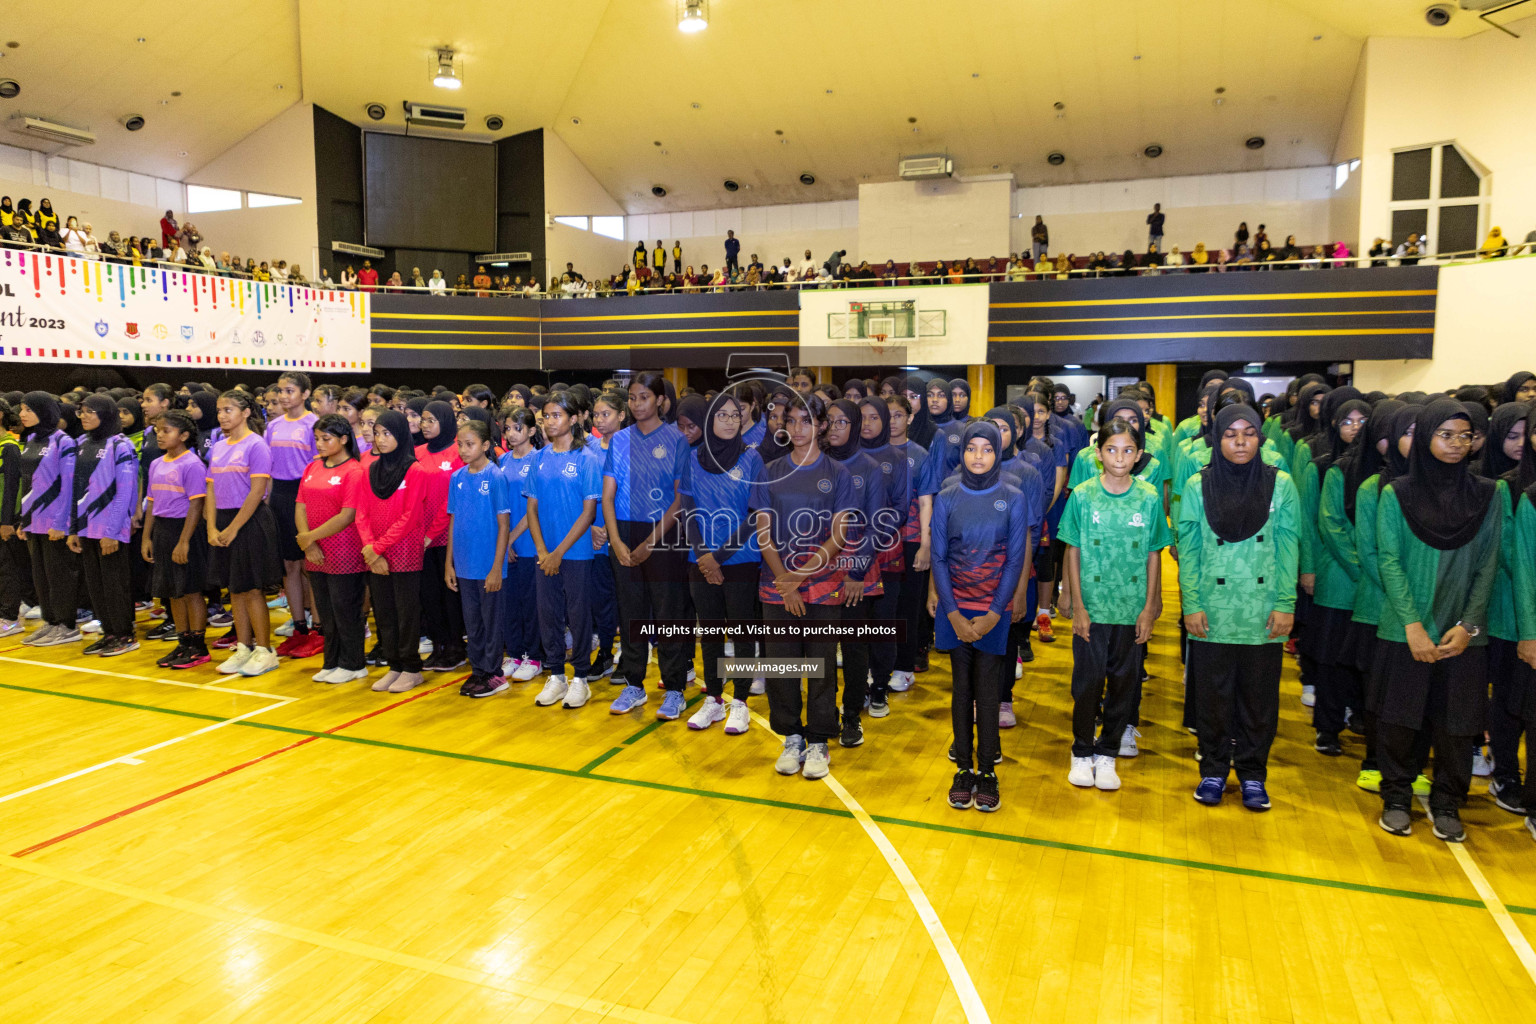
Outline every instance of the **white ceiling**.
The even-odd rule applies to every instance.
[[[300,98],[366,125],[365,105],[376,100],[389,110],[383,126],[402,126],[401,101],[422,100],[468,107],[473,137],[486,138],[485,115],[504,117],[502,136],[538,127],[553,129],[630,213],[850,198],[861,181],[891,180],[900,156],[947,151],[961,173],[1012,172],[1021,184],[1049,184],[1314,165],[1329,162],[1364,39],[1370,35],[1461,36],[1488,29],[1471,14],[1459,13],[1444,30],[1425,25],[1425,0],[973,0],[712,0],[708,31],[688,36],[676,30],[677,0],[570,0],[556,4],[463,2],[361,5],[352,0],[224,0],[202,4],[156,0],[78,0],[74,4],[12,4],[0,33],[0,76],[21,82],[21,96],[0,102],[0,142],[58,151],[10,131],[4,120],[18,114],[43,116],[97,132],[98,144],[68,150],[73,158],[183,180]],[[449,44],[462,56],[465,86],[451,94],[428,81],[433,50]],[[147,117],[145,130],[130,134],[117,123],[128,112]],[[1256,133],[1269,141],[1255,153],[1241,143]],[[1140,154],[1152,142],[1165,148],[1155,162]],[[1045,163],[1052,150],[1067,154],[1060,168]],[[720,185],[728,176],[743,184],[734,195]],[[798,184],[802,170],[817,175],[814,187]],[[664,201],[650,196],[653,183],[670,190]]]

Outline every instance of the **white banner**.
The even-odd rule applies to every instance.
[[[255,282],[207,274],[134,266],[5,248],[0,251],[0,360],[110,365],[155,363],[250,368],[293,368],[367,371],[370,367],[369,299],[364,293]]]

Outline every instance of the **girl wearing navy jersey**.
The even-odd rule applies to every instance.
[[[58,400],[46,392],[36,391],[25,394],[20,413],[24,441],[20,461],[22,498],[17,520],[19,533],[26,541],[44,624],[21,641],[28,646],[48,646],[75,642],[81,638],[76,622],[79,558],[67,548],[76,444],[61,426],[65,415]]]
[[[738,624],[756,619],[756,592],[761,558],[751,518],[764,468],[756,452],[746,447],[740,432],[746,405],[728,391],[716,396],[703,415],[706,436],[702,444],[691,451],[680,486],[685,534],[689,546],[690,588],[698,619]],[[702,637],[706,698],[688,722],[689,729],[701,730],[723,720],[726,735],[745,733],[750,722],[746,701],[752,682],[744,677],[733,680],[734,698],[727,704],[723,697],[724,683],[718,673],[718,660],[724,656],[724,641],[715,633]],[[736,651],[745,655],[748,642],[738,636],[732,637]]]
[[[205,517],[211,554],[210,578],[230,590],[237,644],[234,654],[218,667],[222,674],[257,675],[277,667],[277,658],[270,645],[270,619],[263,590],[279,583],[282,577],[274,518],[265,498],[271,473],[270,448],[250,424],[257,400],[248,392],[236,389],[225,392],[217,401],[217,416],[223,435],[212,449],[207,478],[212,501],[205,500]]]
[[[284,588],[291,617],[290,623],[279,629],[290,633],[277,649],[279,656],[305,658],[322,652],[323,640],[318,633],[311,634],[306,612],[303,551],[295,541],[297,530],[295,510],[300,481],[306,468],[316,455],[314,425],[318,417],[305,407],[311,392],[311,382],[304,372],[293,370],[279,375],[276,393],[281,414],[268,421],[264,438],[272,454],[272,477],[270,501],[277,531],[278,546],[284,569]]]
[[[879,467],[884,487],[881,505],[871,525],[874,553],[882,584],[881,592],[869,600],[868,618],[877,621],[892,621],[900,618],[899,610],[903,585],[904,533],[912,505],[911,473],[905,448],[892,443],[891,407],[881,397],[865,397],[859,404],[860,417],[859,446]],[[897,644],[894,639],[869,642],[868,705],[871,717],[884,717],[890,712],[886,696],[895,665]]]
[[[313,428],[318,457],[306,467],[296,500],[296,542],[304,552],[319,620],[324,626],[324,662],[314,681],[332,684],[366,679],[364,644],[368,572],[362,556],[362,543],[355,525],[359,488],[368,487],[367,475],[359,460],[355,438],[347,421],[335,412],[320,417]]]
[[[461,687],[460,694],[476,698],[492,696],[509,688],[501,672],[500,605],[503,587],[502,573],[510,530],[510,506],[505,478],[490,457],[492,446],[489,424],[475,419],[459,428],[457,448],[464,465],[450,478],[448,509],[451,525],[449,533],[446,585],[461,596],[472,674]]]
[[[879,709],[886,705],[885,692],[904,692],[914,685],[919,655],[925,656],[927,625],[925,611],[930,561],[930,525],[933,496],[937,489],[933,474],[928,467],[928,451],[909,434],[909,424],[916,415],[908,394],[895,394],[885,400],[890,421],[891,447],[905,459],[909,496],[902,536],[901,585],[897,595],[895,617],[906,622],[905,638],[896,643],[891,672],[886,682],[876,675],[871,689],[871,715],[884,718]]]
[[[409,443],[409,425],[404,415],[390,410],[379,416],[374,436],[377,457],[368,468],[368,485],[355,490],[356,523],[364,560],[370,572],[369,586],[379,640],[375,650],[389,670],[371,685],[373,691],[403,693],[424,682],[418,645],[421,633],[420,576],[429,523],[430,475],[418,464]]]
[[[901,392],[907,400],[911,410],[907,431],[908,437],[926,451],[930,446],[937,427],[928,411],[925,382],[922,377],[914,375],[904,378]]]
[[[162,668],[189,669],[211,661],[205,638],[207,607],[201,592],[207,580],[208,551],[203,508],[207,492],[205,467],[187,447],[197,439],[197,426],[185,412],[172,410],[159,415],[154,429],[158,448],[163,452],[150,466],[146,499],[148,511],[141,544],[143,560],[152,567],[152,594],[165,605],[178,640],[176,649],[156,662]]]
[[[820,450],[818,443],[826,425],[827,407],[817,395],[798,397],[787,407],[786,426],[791,452],[766,466],[756,514],[757,539],[763,557],[759,578],[759,595],[766,622],[829,625],[841,620],[844,572],[838,558],[847,546],[856,506],[851,475],[841,464]],[[803,774],[810,779],[824,778],[830,767],[829,740],[839,732],[836,683],[835,642],[829,638],[769,640],[766,656],[820,660],[822,672],[807,674],[803,701],[799,677],[767,680],[771,728],[786,739],[775,767],[781,775]]]
[[[961,378],[954,378],[949,383],[951,402],[951,420],[961,424],[969,423],[974,417],[970,413],[971,397],[971,388],[968,380]]]
[[[628,713],[648,701],[644,685],[649,645],[632,640],[632,623],[638,619],[682,619],[686,611],[682,592],[687,581],[686,547],[675,527],[681,503],[676,491],[690,450],[678,428],[663,421],[664,380],[659,373],[646,371],[636,377],[629,390],[629,406],[635,421],[612,439],[603,464],[603,519],[608,523],[621,623],[621,654],[615,680],[622,679],[626,685],[609,710],[616,714]],[[657,717],[668,721],[681,716],[691,642],[663,641],[657,645],[661,680],[666,693]]]
[[[929,608],[935,618],[937,650],[950,652],[953,672],[952,713],[956,774],[948,795],[952,807],[995,811],[1001,805],[994,765],[1000,760],[998,697],[1013,603],[1023,599],[1019,586],[1029,546],[1029,510],[1021,491],[1002,480],[1001,435],[990,420],[968,424],[962,436],[962,478],[946,486],[935,499],[932,526],[933,567]],[[972,770],[973,729],[980,772]]]
[[[424,670],[436,672],[452,671],[466,663],[463,638],[465,634],[462,604],[446,585],[449,521],[447,509],[451,475],[463,466],[458,452],[456,415],[451,404],[436,399],[427,404],[420,418],[423,444],[415,449],[416,463],[429,477],[427,513],[428,545],[423,556],[420,603],[425,634],[432,643],[432,653],[424,663]]]
[[[560,703],[567,709],[581,708],[590,698],[591,649],[590,568],[594,556],[590,533],[602,484],[597,458],[584,447],[577,400],[566,392],[553,392],[544,398],[544,429],[548,444],[537,452],[522,486],[527,503],[525,513],[537,556],[535,580],[544,668],[551,673],[535,702],[539,707]],[[572,635],[570,680],[565,674],[565,630]]]
[[[131,558],[127,546],[132,530],[131,522],[138,497],[138,463],[132,442],[122,433],[117,405],[105,395],[90,395],[83,402],[79,417],[85,433],[79,444],[73,477],[72,510],[67,542],[70,550],[82,556],[86,588],[93,610],[102,625],[102,637],[85,648],[85,653],[112,657],[139,648],[134,631],[134,605],[131,588]]]
[[[1052,499],[1047,505],[1046,524],[1035,554],[1036,598],[1034,628],[1042,642],[1050,643],[1055,641],[1051,620],[1055,599],[1057,569],[1055,556],[1050,541],[1056,530],[1064,505],[1070,458],[1070,446],[1065,439],[1053,436],[1049,428],[1049,410],[1026,398],[1021,401],[1031,419],[1032,438],[1050,452],[1049,467],[1041,466],[1042,475],[1051,489]]]
[[[532,613],[522,599],[535,592],[536,552],[526,513],[525,482],[534,462],[531,457],[542,443],[533,410],[509,402],[502,414],[503,439],[509,448],[498,464],[508,484],[509,523],[510,527],[504,585],[510,598],[501,602],[501,634],[505,655],[501,674],[511,682],[527,682],[541,673],[543,656],[536,611]]]

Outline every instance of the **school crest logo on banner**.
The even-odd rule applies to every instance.
[[[157,340],[165,340],[169,335],[169,330],[165,324],[159,323],[154,326],[152,333]]]
[[[95,322],[94,327],[96,332],[99,337],[104,337],[107,335],[109,328],[108,323],[104,320],[99,320]]]
[[[180,334],[183,340],[187,342],[192,342],[194,335],[194,328],[190,325],[181,325],[180,330]]]
[[[137,340],[140,336],[138,324],[134,322],[125,323],[124,332],[125,337],[131,340]]]
[[[264,333],[260,330],[254,330],[251,335],[251,342],[253,346],[260,347],[264,346],[265,342],[265,338]]]

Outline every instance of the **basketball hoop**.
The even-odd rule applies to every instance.
[[[870,347],[873,353],[877,355],[882,355],[885,351],[885,343],[888,337],[887,333],[877,333],[869,335]]]

